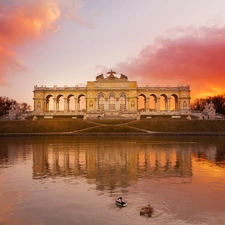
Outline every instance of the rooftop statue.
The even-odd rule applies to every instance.
[[[104,78],[103,74],[96,76],[96,80],[100,80],[104,79]]]
[[[127,80],[128,78],[126,75],[122,74],[121,73],[120,79]]]
[[[111,70],[108,72],[106,73],[110,75],[109,76],[105,78],[104,77],[104,76],[105,75],[101,74],[97,76],[96,75],[96,79],[97,81],[102,80],[106,80],[104,79],[109,80],[128,80],[128,77],[126,75],[122,74],[121,73],[120,78],[117,77],[113,74],[117,74],[115,71]]]
[[[115,78],[114,74],[116,74],[116,72],[111,70],[108,72],[106,73],[111,75],[108,77],[110,78]]]

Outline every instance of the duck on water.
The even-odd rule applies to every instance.
[[[117,203],[115,204],[121,207],[123,207],[127,206],[127,203],[121,198],[123,197],[119,197],[116,201],[115,203]]]
[[[142,207],[140,211],[140,215],[146,215],[150,217],[151,217],[151,216],[154,211],[153,207],[149,204],[147,205]],[[123,197],[119,197],[116,201],[116,203],[115,201],[116,205],[121,206],[119,207],[123,207],[127,206],[127,203],[121,198]]]
[[[140,211],[140,215],[146,215],[151,216],[151,215],[154,211],[153,206],[152,208],[150,204],[149,204],[146,206],[142,207]]]

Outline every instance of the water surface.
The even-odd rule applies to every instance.
[[[150,137],[124,138],[108,137],[29,137],[6,138],[0,137],[0,225],[59,225],[82,224],[111,225],[118,224],[122,225],[157,224],[197,224],[201,225],[214,224],[225,224],[225,137]],[[150,216],[140,216],[140,207],[151,204],[156,211]],[[120,195],[128,202],[128,207],[120,208],[115,205],[115,201]]]

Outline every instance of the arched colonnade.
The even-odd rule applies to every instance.
[[[34,110],[37,115],[49,113],[62,113],[62,114],[74,112],[74,114],[85,112],[85,116],[90,117],[98,117],[100,114],[106,116],[120,116],[123,114],[124,117],[134,117],[139,114],[150,114],[152,113],[157,114],[166,113],[168,114],[172,112],[187,114],[190,112],[190,86],[162,87],[156,86],[158,87],[138,87],[137,81],[129,81],[126,75],[121,74],[120,78],[115,76],[116,72],[110,71],[106,74],[110,74],[108,77],[104,77],[103,74],[96,77],[96,81],[88,81],[86,87],[79,87],[76,85],[73,87],[63,86],[65,87],[50,87],[42,86],[40,87],[34,86]]]
[[[189,109],[189,103],[188,99],[181,100],[177,94],[170,94],[172,95],[164,94],[159,95],[153,94],[146,94],[140,93],[137,98],[137,105],[139,111],[146,111],[157,112],[168,111],[166,112],[174,111],[185,110]],[[72,112],[83,111],[87,109],[87,103],[85,94],[81,94],[77,96],[77,98],[75,94],[69,94],[66,96],[62,94],[47,94],[43,100],[37,101],[37,109],[41,110],[42,108],[46,112]],[[123,111],[128,109],[128,97],[125,92],[121,92],[118,97],[113,91],[107,94],[103,92],[98,92],[94,102],[92,101],[88,103],[90,107],[95,103],[95,109],[100,111],[105,110],[118,110]]]

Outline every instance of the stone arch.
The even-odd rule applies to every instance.
[[[156,111],[157,109],[157,104],[156,106],[157,101],[157,97],[156,94],[150,94],[149,97],[149,102],[148,106],[150,111]]]
[[[81,111],[86,110],[86,96],[84,94],[80,94],[78,97],[78,111],[81,110]]]
[[[44,106],[42,107],[44,107],[44,111],[49,112],[54,110],[54,96],[52,94],[48,94],[45,98]]]
[[[65,107],[64,106],[64,98],[63,94],[59,94],[58,96],[57,94],[56,101],[56,110],[57,112],[62,111],[64,111]]]
[[[73,94],[69,94],[67,97],[67,110],[68,112],[72,112],[76,110],[76,106],[75,95]]]
[[[146,108],[146,95],[144,94],[139,94],[138,99],[138,110],[145,110]]]
[[[171,97],[172,97],[171,102],[171,110],[175,111],[179,110],[179,106],[178,101],[179,98],[177,94],[172,94]]]
[[[168,109],[168,99],[167,95],[163,93],[163,94],[160,95],[159,100],[159,107],[160,111],[167,111]]]

